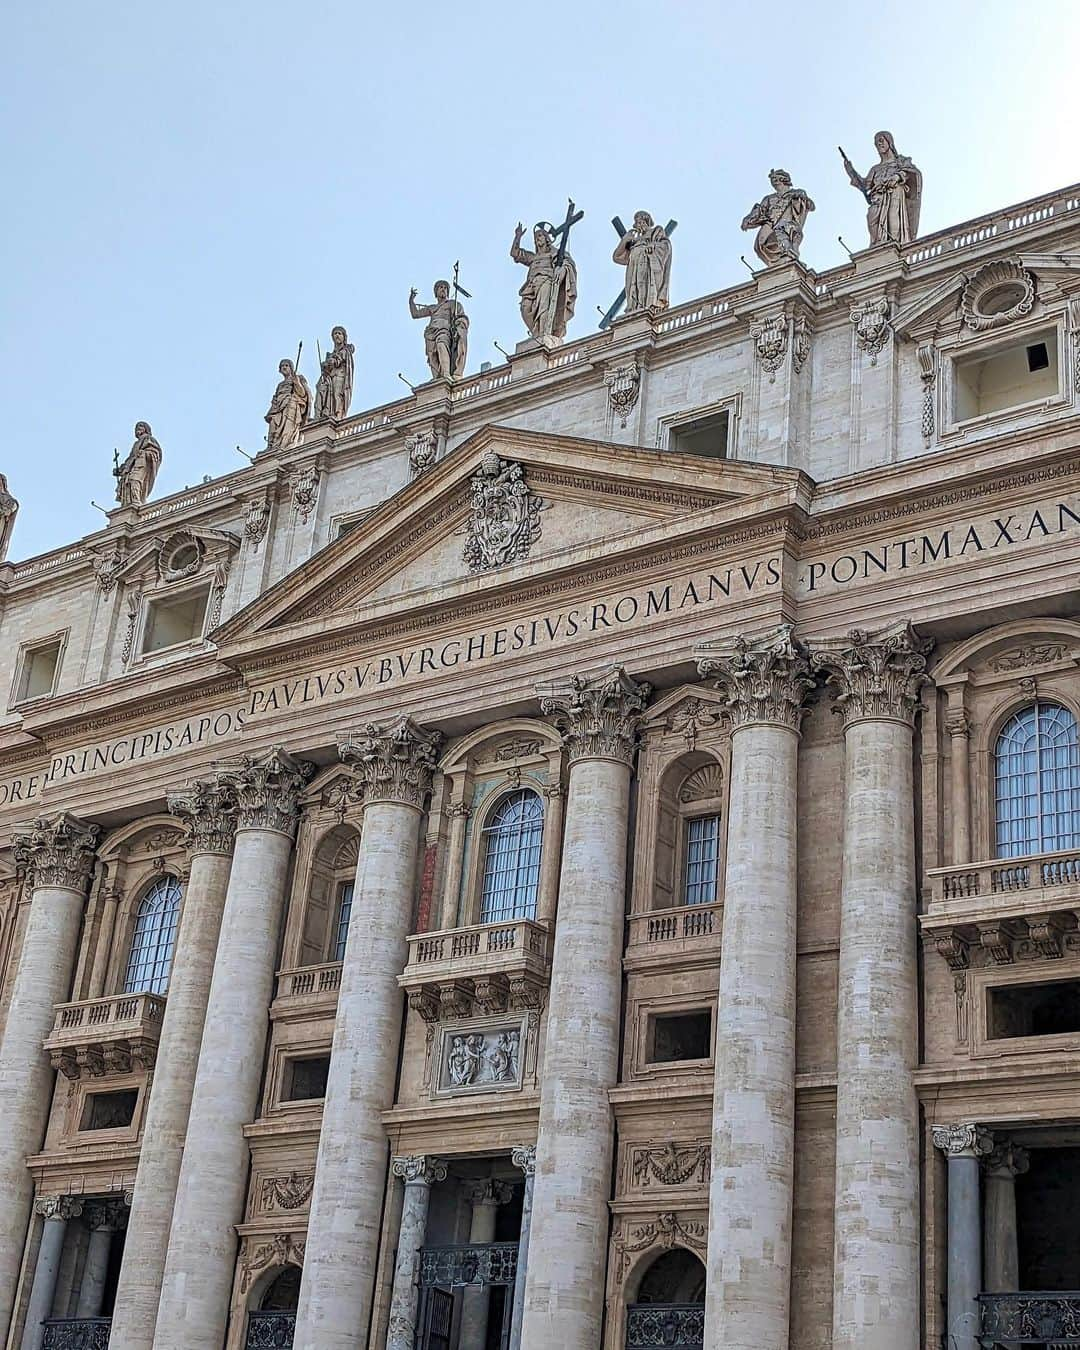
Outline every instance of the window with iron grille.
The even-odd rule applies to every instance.
[[[686,843],[684,874],[683,903],[689,905],[713,903],[717,898],[720,855],[720,818],[717,814],[691,818],[686,823]]]
[[[334,934],[333,954],[331,959],[335,961],[343,961],[347,942],[354,888],[354,882],[342,882],[339,888]]]
[[[139,904],[124,985],[124,993],[147,992],[162,995],[167,991],[182,893],[177,877],[165,876],[154,882]]]
[[[1080,844],[1080,739],[1075,716],[1061,704],[1036,702],[1013,713],[1000,732],[995,746],[994,769],[996,820],[996,857],[1011,858],[1075,848]]]
[[[543,807],[540,795],[529,789],[519,789],[508,794],[499,801],[483,831],[483,867],[480,922],[487,923],[534,917],[536,910],[543,828]]]

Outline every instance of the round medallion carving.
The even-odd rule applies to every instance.
[[[1006,260],[989,264],[978,270],[967,282],[962,293],[961,306],[964,325],[976,331],[988,331],[1002,327],[1028,314],[1035,303],[1035,278],[1015,260]]]

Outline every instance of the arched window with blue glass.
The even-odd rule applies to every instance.
[[[999,733],[994,748],[995,827],[996,857],[1016,858],[1080,847],[1080,739],[1075,715],[1059,702],[1037,700],[1011,714]]]
[[[540,795],[531,789],[517,789],[501,797],[488,815],[482,831],[483,865],[481,889],[480,923],[493,923],[535,917],[539,884],[543,828],[543,804]]]
[[[182,896],[181,885],[175,876],[167,875],[154,881],[144,894],[138,906],[123,990],[127,994],[147,992],[163,996],[167,992]]]

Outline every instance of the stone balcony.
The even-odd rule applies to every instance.
[[[708,904],[679,906],[629,915],[628,923],[628,941],[623,963],[627,969],[639,969],[658,964],[669,965],[675,960],[684,964],[713,963],[719,960],[723,910],[722,901]]]
[[[399,978],[399,984],[406,990],[410,1006],[428,1021],[515,1009],[539,1009],[544,1003],[550,978],[552,936],[546,926],[525,918],[508,921],[413,935],[408,939],[409,953],[404,973]]]
[[[165,998],[148,992],[110,996],[92,1000],[57,1005],[55,1025],[44,1044],[54,1068],[73,1081],[85,1076],[97,1077],[151,1069],[155,1062],[165,1005]]]
[[[928,870],[929,897],[926,911],[920,918],[921,928],[951,965],[965,967],[973,950],[984,949],[995,964],[1007,964],[1018,958],[1062,956],[1064,950],[1080,947],[1080,851],[1070,850]]]
[[[341,960],[314,965],[284,969],[278,972],[276,990],[270,1016],[275,1020],[294,1020],[314,1016],[333,1015],[336,1009],[343,965]]]

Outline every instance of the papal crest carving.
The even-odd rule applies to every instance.
[[[466,536],[463,557],[471,572],[480,573],[524,559],[541,533],[540,513],[552,505],[528,488],[521,465],[498,457],[493,451],[483,455],[479,468],[470,481],[469,492],[471,515],[465,530]]]

